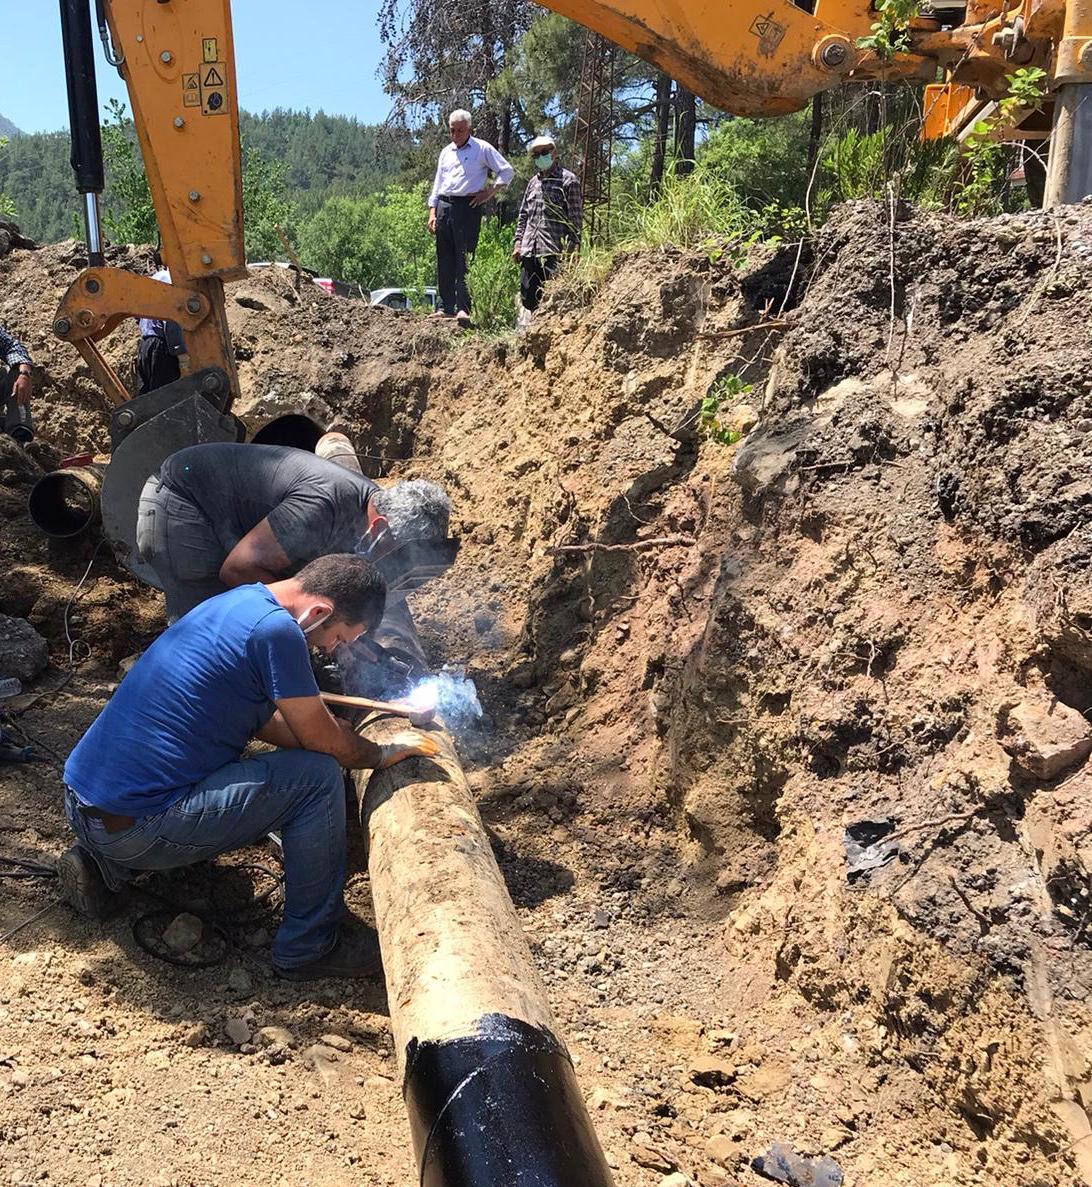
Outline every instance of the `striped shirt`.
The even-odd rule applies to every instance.
[[[493,173],[496,186],[508,186],[514,175],[514,169],[496,148],[487,142],[471,136],[460,149],[451,142],[440,152],[433,185],[428,204],[430,208],[435,207],[439,198],[447,196],[467,196],[475,194],[486,188],[489,173]]]
[[[534,257],[559,256],[567,245],[575,249],[579,246],[582,214],[582,198],[580,184],[575,175],[555,162],[545,173],[537,173],[529,180],[522,202],[515,233],[514,246],[519,248],[521,256]]]
[[[10,368],[21,364],[31,365],[32,360],[25,346],[17,339],[2,327],[0,327],[0,356]]]

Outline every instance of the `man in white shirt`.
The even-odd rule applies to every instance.
[[[460,109],[450,113],[448,124],[451,141],[441,152],[429,201],[428,229],[436,238],[438,285],[442,310],[438,316],[455,317],[462,323],[470,322],[470,298],[466,284],[467,258],[477,247],[483,206],[511,182],[514,169],[492,145],[471,135],[472,117],[468,111]]]

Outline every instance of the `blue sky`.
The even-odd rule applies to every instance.
[[[385,119],[390,105],[375,75],[381,55],[376,19],[379,0],[233,0],[233,15],[240,104],[245,110],[258,111],[279,106],[354,116],[367,123]],[[0,112],[24,132],[66,130],[68,118],[57,0],[3,0],[4,63],[0,71]],[[103,61],[96,31],[97,67],[100,103],[113,96],[125,100],[125,88],[116,72]]]

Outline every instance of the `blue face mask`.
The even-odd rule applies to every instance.
[[[549,168],[553,162],[553,158],[552,154],[537,154],[534,159],[534,163],[539,170],[545,170]]]

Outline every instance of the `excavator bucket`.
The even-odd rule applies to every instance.
[[[242,441],[244,433],[236,418],[224,411],[231,398],[226,374],[216,368],[209,368],[134,399],[114,411],[111,424],[112,456],[103,480],[101,502],[104,533],[120,562],[140,579],[156,587],[160,586],[151,568],[141,560],[136,544],[138,503],[144,484],[170,455],[187,446],[207,442]]]

